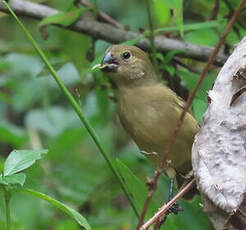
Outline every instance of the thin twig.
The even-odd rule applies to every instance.
[[[194,68],[193,67],[186,64],[179,59],[177,58],[173,58],[174,62],[179,65],[185,68],[191,72],[195,73],[196,74],[200,74],[202,73],[198,70]]]
[[[210,17],[209,16],[209,20],[213,20],[216,19],[217,15],[219,11],[220,5],[220,0],[216,0],[215,3],[215,4]]]
[[[112,25],[117,28],[122,29],[124,29],[124,26],[122,25],[114,19],[104,12],[99,10],[98,11],[98,19],[102,21],[106,22]],[[91,7],[94,6],[90,3],[86,1],[88,0],[80,0],[81,4],[87,7]]]
[[[166,159],[168,159],[168,155],[172,148],[175,140],[183,123],[185,116],[185,115],[189,108],[205,76],[215,59],[217,54],[218,54],[219,50],[224,42],[226,37],[229,33],[232,27],[244,6],[246,2],[246,0],[242,0],[239,5],[237,9],[234,13],[231,19],[222,35],[219,40],[214,50],[202,72],[199,79],[196,84],[186,103],[178,122],[165,149],[165,153],[158,167],[157,166],[155,177],[154,177],[152,189],[150,190],[144,205],[141,215],[139,219],[138,228],[137,227],[138,230],[140,225],[141,226],[144,220],[145,215],[153,194],[157,186],[158,180],[163,170],[164,166],[166,163]]]
[[[140,229],[141,230],[146,230],[161,217],[167,212],[169,208],[181,198],[195,185],[195,179],[193,179],[179,192],[177,194],[173,199],[166,204],[161,207],[156,214],[145,223]]]
[[[10,230],[11,226],[10,210],[10,203],[11,195],[7,188],[7,186],[3,185],[2,188],[3,188],[4,196],[5,207],[6,219],[6,230]]]

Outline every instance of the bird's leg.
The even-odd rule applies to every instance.
[[[177,215],[179,212],[183,211],[183,209],[177,202],[173,204],[168,210],[167,214],[173,213]],[[167,204],[174,196],[173,192],[174,182],[174,178],[170,178],[169,191],[168,199]]]
[[[183,209],[177,202],[175,203],[168,209],[167,213],[163,215],[163,216],[159,218],[155,224],[155,228],[153,229],[160,229],[162,225],[166,220],[167,215],[173,213],[176,215],[180,212],[184,210]],[[167,203],[174,197],[174,191],[173,193],[174,183],[174,179],[172,176],[170,179],[169,189],[169,193]]]

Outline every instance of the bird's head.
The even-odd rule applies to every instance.
[[[107,72],[111,79],[115,82],[118,87],[125,86],[132,86],[144,84],[148,84],[150,82],[156,82],[157,80],[153,67],[146,53],[140,49],[134,46],[124,45],[114,45],[106,50],[105,55],[101,63],[100,70]]]

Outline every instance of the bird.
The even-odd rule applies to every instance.
[[[162,83],[158,77],[148,56],[144,51],[137,47],[123,44],[113,45],[107,49],[99,67],[116,85],[118,93],[117,99],[119,106],[118,113],[120,121],[123,127],[133,140],[144,155],[152,162],[158,166],[165,152],[165,147],[169,141],[184,107],[185,102],[174,92]],[[186,114],[183,124],[175,141],[171,151],[168,155],[164,170],[170,179],[170,191],[168,201],[173,197],[173,184],[175,177],[179,188],[181,187],[186,178],[186,175],[192,170],[191,157],[191,151],[194,137],[199,129],[199,124],[189,110]],[[191,195],[187,195],[188,199],[193,196],[193,191]]]

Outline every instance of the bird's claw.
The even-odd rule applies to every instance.
[[[178,204],[179,203],[175,203],[168,209],[167,214],[167,215],[172,213],[176,215],[180,212],[184,211],[183,207]]]

